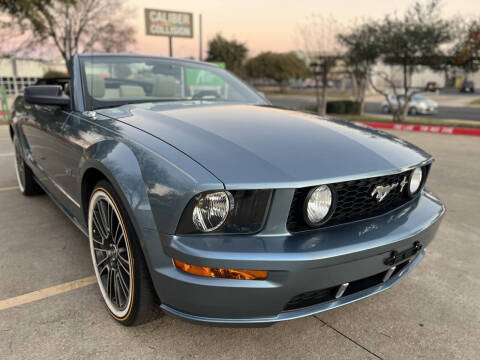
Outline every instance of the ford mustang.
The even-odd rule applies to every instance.
[[[424,187],[434,159],[421,149],[391,135],[354,123],[274,107],[262,96],[227,71],[215,65],[188,60],[130,55],[85,55],[73,56],[70,66],[70,78],[28,87],[16,101],[10,131],[15,151],[15,167],[20,191],[27,196],[46,193],[88,238],[94,270],[102,297],[111,316],[124,325],[135,325],[151,320],[162,311],[187,320],[208,323],[250,325],[271,323],[303,317],[350,303],[387,289],[398,282],[419,263],[436,232],[445,209],[440,200]]]

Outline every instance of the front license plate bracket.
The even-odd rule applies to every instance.
[[[393,251],[392,250],[391,256],[384,260],[384,264],[390,266],[394,266],[404,261],[409,258],[418,254],[422,248],[422,244],[418,241],[414,243],[412,247],[408,249],[401,252]]]

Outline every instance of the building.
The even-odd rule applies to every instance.
[[[36,82],[38,79],[43,77],[45,73],[52,70],[60,72],[67,73],[67,71],[64,60],[60,58],[48,61],[37,59],[18,58],[10,57],[0,58],[0,86],[4,85],[8,94],[15,94],[23,88]]]

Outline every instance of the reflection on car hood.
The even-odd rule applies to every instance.
[[[363,126],[340,120],[331,120],[308,114],[265,106],[212,104],[205,105],[191,104],[157,104],[127,105],[119,108],[100,110],[101,113],[136,127],[170,144],[185,153],[210,171],[229,188],[254,187],[289,187],[306,186],[323,182],[332,182],[378,175],[396,171],[429,160],[431,156],[420,149],[391,135]]]

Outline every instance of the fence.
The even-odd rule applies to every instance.
[[[8,122],[9,120],[10,113],[9,112],[8,106],[7,93],[6,89],[4,85],[0,85],[0,89],[1,95],[0,93],[1,99],[1,113],[3,122]]]
[[[17,89],[17,93],[22,92],[25,87],[35,84],[35,83],[38,79],[38,77],[1,77],[0,80],[0,87],[4,87],[7,95],[11,95],[16,94],[14,89]]]

